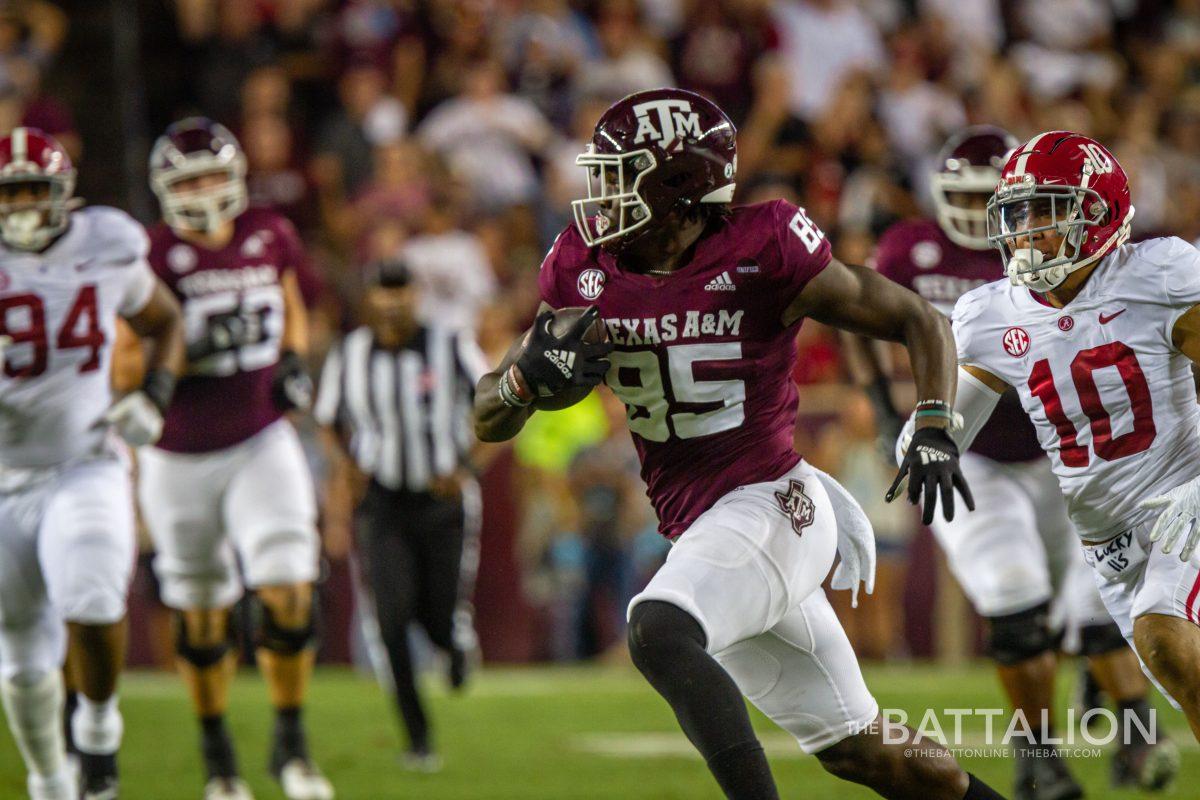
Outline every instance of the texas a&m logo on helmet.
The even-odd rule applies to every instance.
[[[736,129],[726,114],[709,99],[682,89],[666,88],[635,93],[615,103],[600,118],[585,153],[578,156],[575,163],[588,171],[588,196],[571,203],[577,229],[588,246],[602,244],[615,253],[658,227],[672,212],[686,211],[700,204],[727,204],[733,200],[736,175]]]

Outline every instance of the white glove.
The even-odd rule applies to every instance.
[[[829,585],[835,590],[849,590],[852,595],[852,607],[857,607],[859,584],[863,584],[867,594],[872,594],[874,589],[876,566],[876,553],[872,526],[864,511],[850,493],[828,474],[813,468],[829,497],[833,509],[838,535],[837,548],[840,560]]]
[[[901,465],[911,443],[912,437],[915,431],[915,418],[911,414],[904,424],[897,439],[894,452],[896,465]]]
[[[1149,537],[1151,542],[1163,541],[1161,552],[1169,555],[1182,537],[1183,547],[1179,554],[1180,561],[1188,562],[1200,541],[1200,478],[1196,478],[1161,495],[1142,501],[1138,507],[1149,509],[1164,509],[1155,522]]]
[[[102,420],[112,426],[129,445],[136,447],[152,444],[161,437],[163,426],[163,417],[158,408],[143,391],[139,390],[127,395],[112,405]]]

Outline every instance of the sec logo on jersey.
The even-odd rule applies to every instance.
[[[577,286],[579,292],[581,296],[588,300],[596,300],[602,292],[604,287],[605,275],[600,269],[590,268],[583,271],[578,277]]]
[[[1006,352],[1015,357],[1020,357],[1027,353],[1030,345],[1030,339],[1026,331],[1020,327],[1010,327],[1004,333],[1002,339],[1003,346]]]

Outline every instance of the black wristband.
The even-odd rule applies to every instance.
[[[299,354],[289,349],[281,351],[276,368],[278,374],[285,375],[299,373],[305,371],[305,365],[304,360]]]
[[[164,368],[156,368],[148,371],[143,382],[141,390],[161,412],[165,413],[173,395],[177,379],[175,374]]]

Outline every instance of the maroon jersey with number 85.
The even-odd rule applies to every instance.
[[[792,441],[799,395],[789,376],[797,354],[795,338],[799,324],[783,326],[783,311],[807,283],[831,261],[829,242],[802,210],[782,200],[733,208],[728,216],[714,222],[695,247],[691,259],[670,275],[658,276],[624,272],[601,247],[588,248],[573,225],[561,233],[543,263],[539,279],[542,299],[553,308],[597,304],[615,347],[605,382],[626,405],[628,424],[641,460],[643,476],[663,534],[674,539],[721,497],[738,486],[778,479],[800,460]]]

